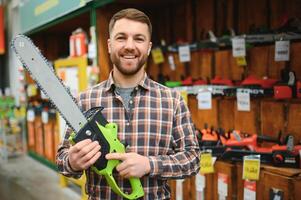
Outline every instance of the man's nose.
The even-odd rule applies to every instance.
[[[134,49],[135,46],[133,38],[129,38],[126,40],[125,47],[127,49]]]

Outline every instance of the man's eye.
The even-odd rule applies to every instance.
[[[142,38],[136,38],[135,40],[139,42],[144,42],[144,39]]]
[[[116,39],[120,41],[121,40],[125,40],[125,37],[117,37]]]

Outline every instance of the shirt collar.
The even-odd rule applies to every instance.
[[[108,78],[104,88],[104,89],[107,93],[110,89],[114,89],[115,85],[113,77],[113,71],[111,71]],[[146,90],[149,90],[150,88],[150,80],[146,73],[145,73],[143,78],[138,84],[138,86],[140,86]]]

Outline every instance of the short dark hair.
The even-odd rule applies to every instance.
[[[147,24],[149,30],[150,38],[152,34],[152,25],[150,21],[148,16],[146,14],[139,10],[132,8],[128,8],[120,11],[113,15],[113,16],[110,21],[109,26],[109,33],[110,35],[116,22],[117,21],[124,18],[135,21]]]

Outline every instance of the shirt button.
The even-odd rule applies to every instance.
[[[134,102],[131,100],[128,102],[131,104]]]
[[[135,90],[138,90],[138,87],[135,87]]]
[[[127,122],[126,125],[129,126],[130,126],[130,122]]]

